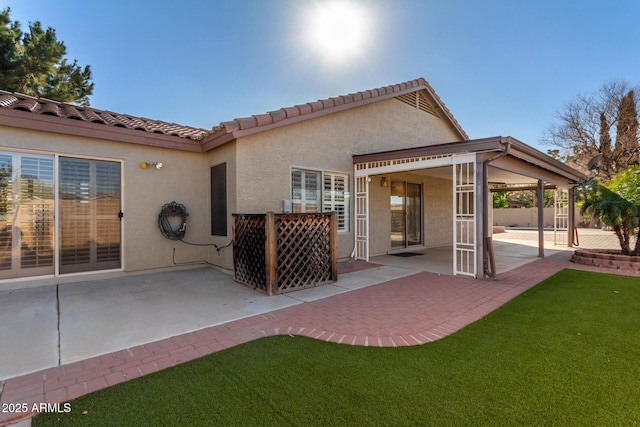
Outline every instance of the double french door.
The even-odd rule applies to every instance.
[[[0,152],[0,278],[11,278],[55,274],[57,258],[59,274],[117,268],[121,266],[120,216],[121,196],[120,162],[60,157],[24,153]],[[58,165],[57,177],[55,168],[56,160]],[[56,226],[56,214],[59,220]]]

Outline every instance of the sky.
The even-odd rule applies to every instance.
[[[98,2],[82,0],[0,0],[0,8],[11,7],[11,20],[18,20],[26,30],[29,22],[37,21],[56,30],[57,38],[66,44],[68,58],[91,67],[95,89],[89,101],[94,108],[209,129],[221,122],[333,96],[400,83],[422,77],[428,81],[471,139],[498,136],[512,136],[541,150],[550,148],[542,143],[543,135],[566,105],[580,94],[592,93],[605,83],[620,79],[634,85],[639,83],[640,2],[636,0],[601,1],[585,0],[445,0],[179,0],[113,0]],[[327,17],[318,36],[316,20]]]

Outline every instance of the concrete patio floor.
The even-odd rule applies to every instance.
[[[389,266],[382,267],[341,275],[338,282],[317,287],[270,297],[235,282],[227,273],[208,267],[187,270],[130,276],[118,278],[11,291],[0,292],[0,360],[0,381],[39,370],[69,363],[213,326],[307,302],[412,274],[410,269]]]
[[[385,346],[418,345],[441,338],[478,319],[563,268],[590,269],[569,263],[569,250],[547,250],[547,258],[537,259],[537,247],[528,243],[530,233],[510,233],[511,239],[525,242],[499,242],[504,258],[510,253],[514,267],[501,270],[496,280],[477,280],[424,271],[428,265],[368,265],[366,269],[340,275],[338,283],[272,297],[268,297],[236,283],[225,273],[209,268],[140,275],[0,293],[0,334],[0,402],[64,402],[84,394],[264,336],[283,334],[302,335],[343,344]],[[0,424],[11,419],[8,414],[0,414]],[[389,257],[397,261],[418,261],[411,258]]]
[[[449,275],[453,275],[453,246],[442,246],[417,250],[409,252],[418,255],[406,257],[390,254],[371,257],[370,261],[377,264],[397,266],[417,270]],[[504,273],[540,258],[538,256],[537,239],[535,245],[529,244],[533,242],[527,239],[510,239],[501,239],[496,235],[493,242],[495,258],[496,274]],[[566,247],[556,246],[547,242],[545,246],[545,257],[564,250],[575,250]],[[519,237],[528,237],[529,233],[519,235]]]

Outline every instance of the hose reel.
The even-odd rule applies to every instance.
[[[158,217],[158,225],[161,232],[164,237],[171,240],[183,240],[186,230],[186,221],[188,214],[185,206],[179,203],[173,201],[164,205],[163,206]],[[180,219],[178,227],[172,226],[172,221],[175,225],[177,223],[176,219]]]

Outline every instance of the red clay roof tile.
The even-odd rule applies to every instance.
[[[256,117],[250,116],[252,117],[238,118],[234,120],[238,122],[238,123],[241,130],[244,130],[248,128],[252,128],[257,126],[257,122],[255,118]]]
[[[272,111],[268,113],[272,118],[273,122],[275,122],[283,120],[287,118],[287,112],[283,109],[280,110]]]
[[[267,114],[254,115],[253,117],[255,117],[257,124],[257,126],[262,126],[267,125],[273,123],[273,119],[271,115],[267,113]]]
[[[161,133],[199,141],[210,133],[206,130],[154,120],[119,114],[87,107],[81,107],[42,98],[36,98],[21,94],[8,92],[0,90],[0,108],[26,111],[36,114],[48,115],[57,117],[132,129],[154,132],[160,131]]]
[[[301,113],[299,108],[294,106],[295,107],[287,107],[282,109],[285,113],[287,118],[290,118],[295,117],[300,115]]]
[[[303,104],[295,106],[299,109],[300,115],[303,115],[308,114],[313,112],[313,110],[310,104],[308,102],[307,104]]]

